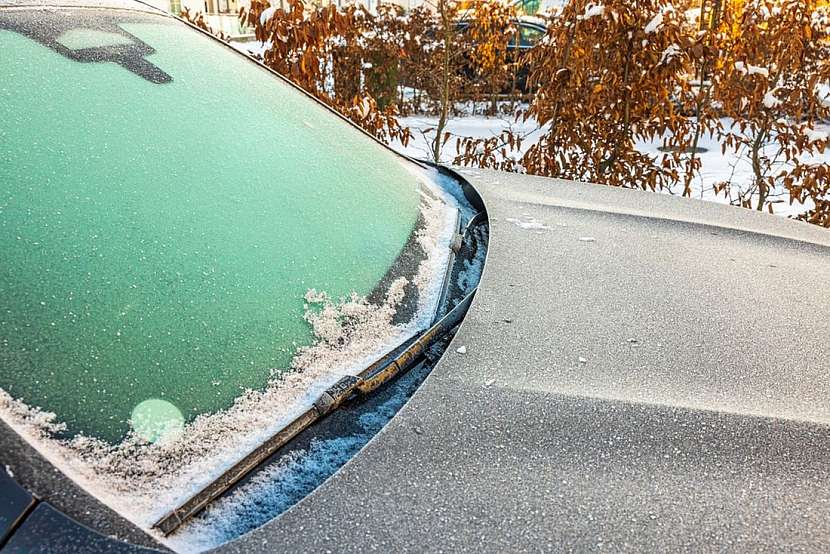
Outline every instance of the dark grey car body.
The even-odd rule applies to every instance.
[[[830,237],[825,229],[750,211],[663,195],[477,170],[461,173],[482,196],[490,221],[490,241],[485,270],[474,303],[447,353],[398,415],[338,473],[280,517],[216,551],[221,552],[322,552],[783,551],[826,552],[830,547]],[[133,551],[125,543],[69,528],[48,504],[53,501],[96,532],[150,546],[158,546],[63,477],[22,440],[0,422],[0,463],[43,502],[32,510],[25,494],[1,500],[20,513],[2,552],[80,552]]]
[[[745,210],[647,193],[476,170],[465,175],[483,196],[492,223],[487,265],[474,303],[447,354],[410,401],[371,443],[333,478],[279,519],[225,548],[223,552],[316,551],[353,552],[375,551],[518,552],[591,551],[826,551],[830,545],[830,351],[830,233],[822,229]],[[537,231],[511,223],[525,214],[551,228]]]

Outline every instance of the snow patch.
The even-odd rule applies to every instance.
[[[662,25],[664,16],[662,11],[653,17],[651,21],[648,23],[644,29],[645,34],[652,34],[656,32]]]
[[[658,31],[662,27],[664,20],[665,15],[675,12],[673,5],[667,4],[651,19],[644,29],[644,34],[652,34]]]
[[[658,65],[663,65],[669,63],[679,56],[682,52],[680,48],[677,44],[672,44],[663,51],[660,61]]]
[[[271,19],[274,14],[277,8],[272,6],[267,8],[261,13],[260,18],[260,24],[265,25],[267,21]]]
[[[578,19],[583,20],[587,20],[594,17],[601,16],[605,15],[605,6],[601,4],[588,4],[585,9],[583,15],[579,16]]]
[[[821,104],[826,108],[830,108],[830,85],[826,84],[820,84],[815,87],[815,93]]]
[[[773,90],[768,90],[765,95],[763,99],[763,103],[765,107],[769,109],[773,109],[781,105],[782,101],[775,96]]]
[[[766,68],[749,64],[747,64],[747,71],[748,75],[761,75],[769,79],[769,70]]]
[[[552,228],[532,217],[524,216],[520,219],[514,218],[505,218],[506,221],[510,222],[523,229],[530,230],[549,230]]]
[[[734,63],[735,70],[742,75],[760,75],[769,78],[769,69],[761,66],[757,66],[743,62],[744,61],[738,61]]]
[[[802,132],[807,138],[810,145],[816,142],[827,141],[828,139],[828,133],[820,131],[814,129],[809,127],[802,128]]]

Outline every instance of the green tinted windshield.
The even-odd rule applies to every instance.
[[[244,389],[263,387],[274,368],[287,368],[298,347],[310,343],[313,335],[304,319],[304,294],[312,287],[336,297],[355,291],[365,296],[378,286],[407,243],[419,218],[418,180],[399,158],[262,68],[223,45],[167,17],[116,10],[0,11],[0,247],[3,256],[0,271],[0,387],[28,404],[56,413],[71,434],[80,432],[115,442],[129,430],[129,417],[184,419],[228,407]]]

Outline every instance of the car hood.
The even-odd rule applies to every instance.
[[[830,384],[828,373],[830,320],[830,231],[746,210],[655,194],[477,170],[462,173],[482,195],[490,216],[490,243],[486,267],[475,301],[446,355],[406,406],[358,455],[322,486],[276,520],[222,548],[220,552],[320,551],[372,551],[728,550],[826,549],[830,539]]]

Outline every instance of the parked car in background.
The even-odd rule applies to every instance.
[[[534,48],[545,35],[547,30],[544,20],[534,17],[519,17],[512,22],[517,31],[511,34],[507,49],[506,62],[512,67],[513,78],[506,82],[501,92],[505,94],[517,92],[524,94],[531,92],[528,83],[529,67],[521,62],[525,53]],[[465,56],[466,62],[461,68],[465,79],[473,83],[478,80],[478,75],[468,56]],[[468,32],[472,24],[471,20],[464,20],[457,23],[457,30],[462,33]]]

